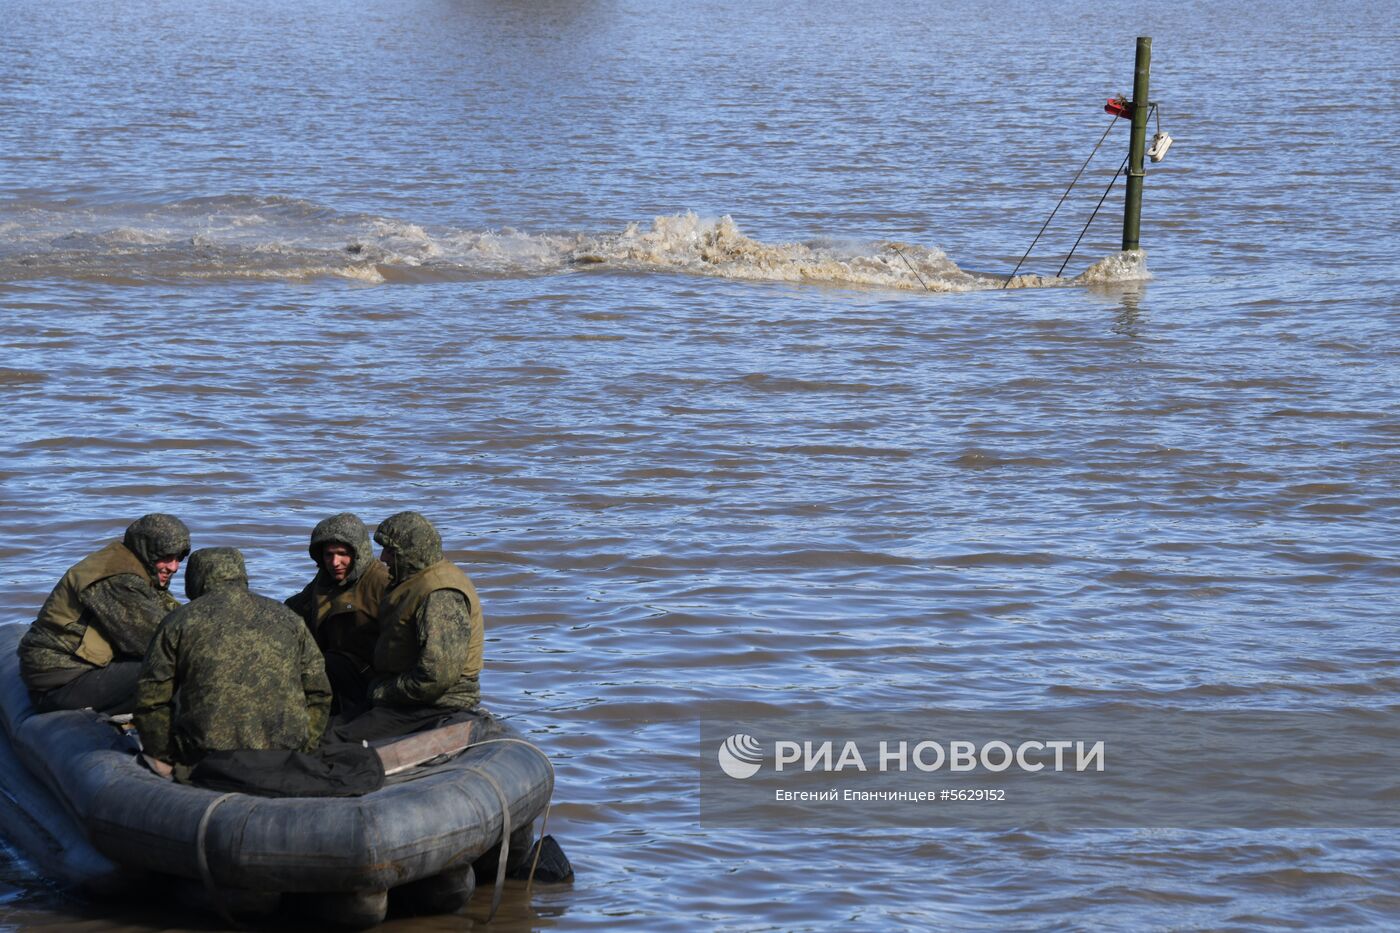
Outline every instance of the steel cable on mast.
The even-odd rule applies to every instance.
[[[1125,158],[1094,209],[1067,257],[1056,274],[1057,279],[1061,276],[1089,227],[1092,223],[1107,197],[1116,183],[1117,178],[1123,173],[1131,157],[1131,153]],[[1155,115],[1157,111],[1157,105],[1153,102],[1150,113]]]
[[[1129,157],[1125,156],[1123,162],[1115,174],[1075,242],[1070,252],[1057,272],[1055,277],[1059,278],[1076,250],[1082,239],[1117,180],[1127,165]]]
[[[1119,116],[1115,113],[1112,121],[1075,176],[1021,259],[1003,284],[1002,289],[1007,287],[1029,255],[1080,178],[1090,162],[1117,122]]]

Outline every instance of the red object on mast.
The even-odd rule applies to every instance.
[[[1127,119],[1132,119],[1134,112],[1133,104],[1122,97],[1114,98],[1108,100],[1104,108],[1105,112],[1115,116]]]

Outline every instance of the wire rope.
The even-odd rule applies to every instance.
[[[1061,197],[1036,236],[1011,273],[1006,279],[1002,287],[1006,288],[1017,273],[1067,198],[1094,156],[1118,121],[1118,115],[1114,114],[1113,119]]]

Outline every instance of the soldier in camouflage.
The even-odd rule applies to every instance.
[[[477,592],[466,574],[444,558],[440,535],[423,515],[409,511],[393,515],[379,525],[373,539],[383,546],[382,557],[390,572],[390,586],[381,603],[378,638],[373,657],[375,676],[369,692],[372,710],[334,730],[337,737],[348,742],[402,734],[463,717],[454,714],[473,712],[479,701],[479,677],[482,666],[484,621]]]
[[[358,517],[346,511],[318,522],[311,535],[308,551],[318,568],[315,577],[301,592],[285,601],[286,605],[301,615],[322,651],[334,696],[332,712],[348,718],[367,709],[380,606],[389,578],[388,567],[374,557],[368,529]]]
[[[131,712],[136,681],[147,645],[163,617],[180,604],[167,591],[171,579],[190,550],[190,534],[183,522],[171,515],[151,513],[129,525],[122,541],[113,541],[69,569],[54,588],[18,646],[22,677],[39,712],[90,707],[106,713]]]
[[[303,621],[280,602],[250,593],[242,555],[233,548],[207,548],[194,552],[189,561],[185,591],[192,601],[169,615],[159,627],[147,653],[137,686],[134,721],[147,755],[165,764],[194,765],[207,752],[255,749],[309,751],[318,745],[328,722],[331,694],[321,655]]]

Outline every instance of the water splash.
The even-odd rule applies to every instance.
[[[1148,277],[1142,252],[1110,255],[1073,280],[1021,274],[1012,279],[964,271],[936,247],[892,241],[860,241],[820,238],[798,243],[769,243],[746,236],[731,217],[708,218],[689,212],[629,224],[621,233],[532,234],[512,229],[481,231],[431,227],[403,220],[365,214],[339,213],[313,203],[290,198],[233,196],[194,199],[156,206],[102,206],[79,209],[53,204],[0,208],[0,282],[42,278],[98,280],[263,279],[301,280],[333,276],[365,283],[553,275],[597,269],[710,276],[744,280],[942,292],[1100,284]]]

